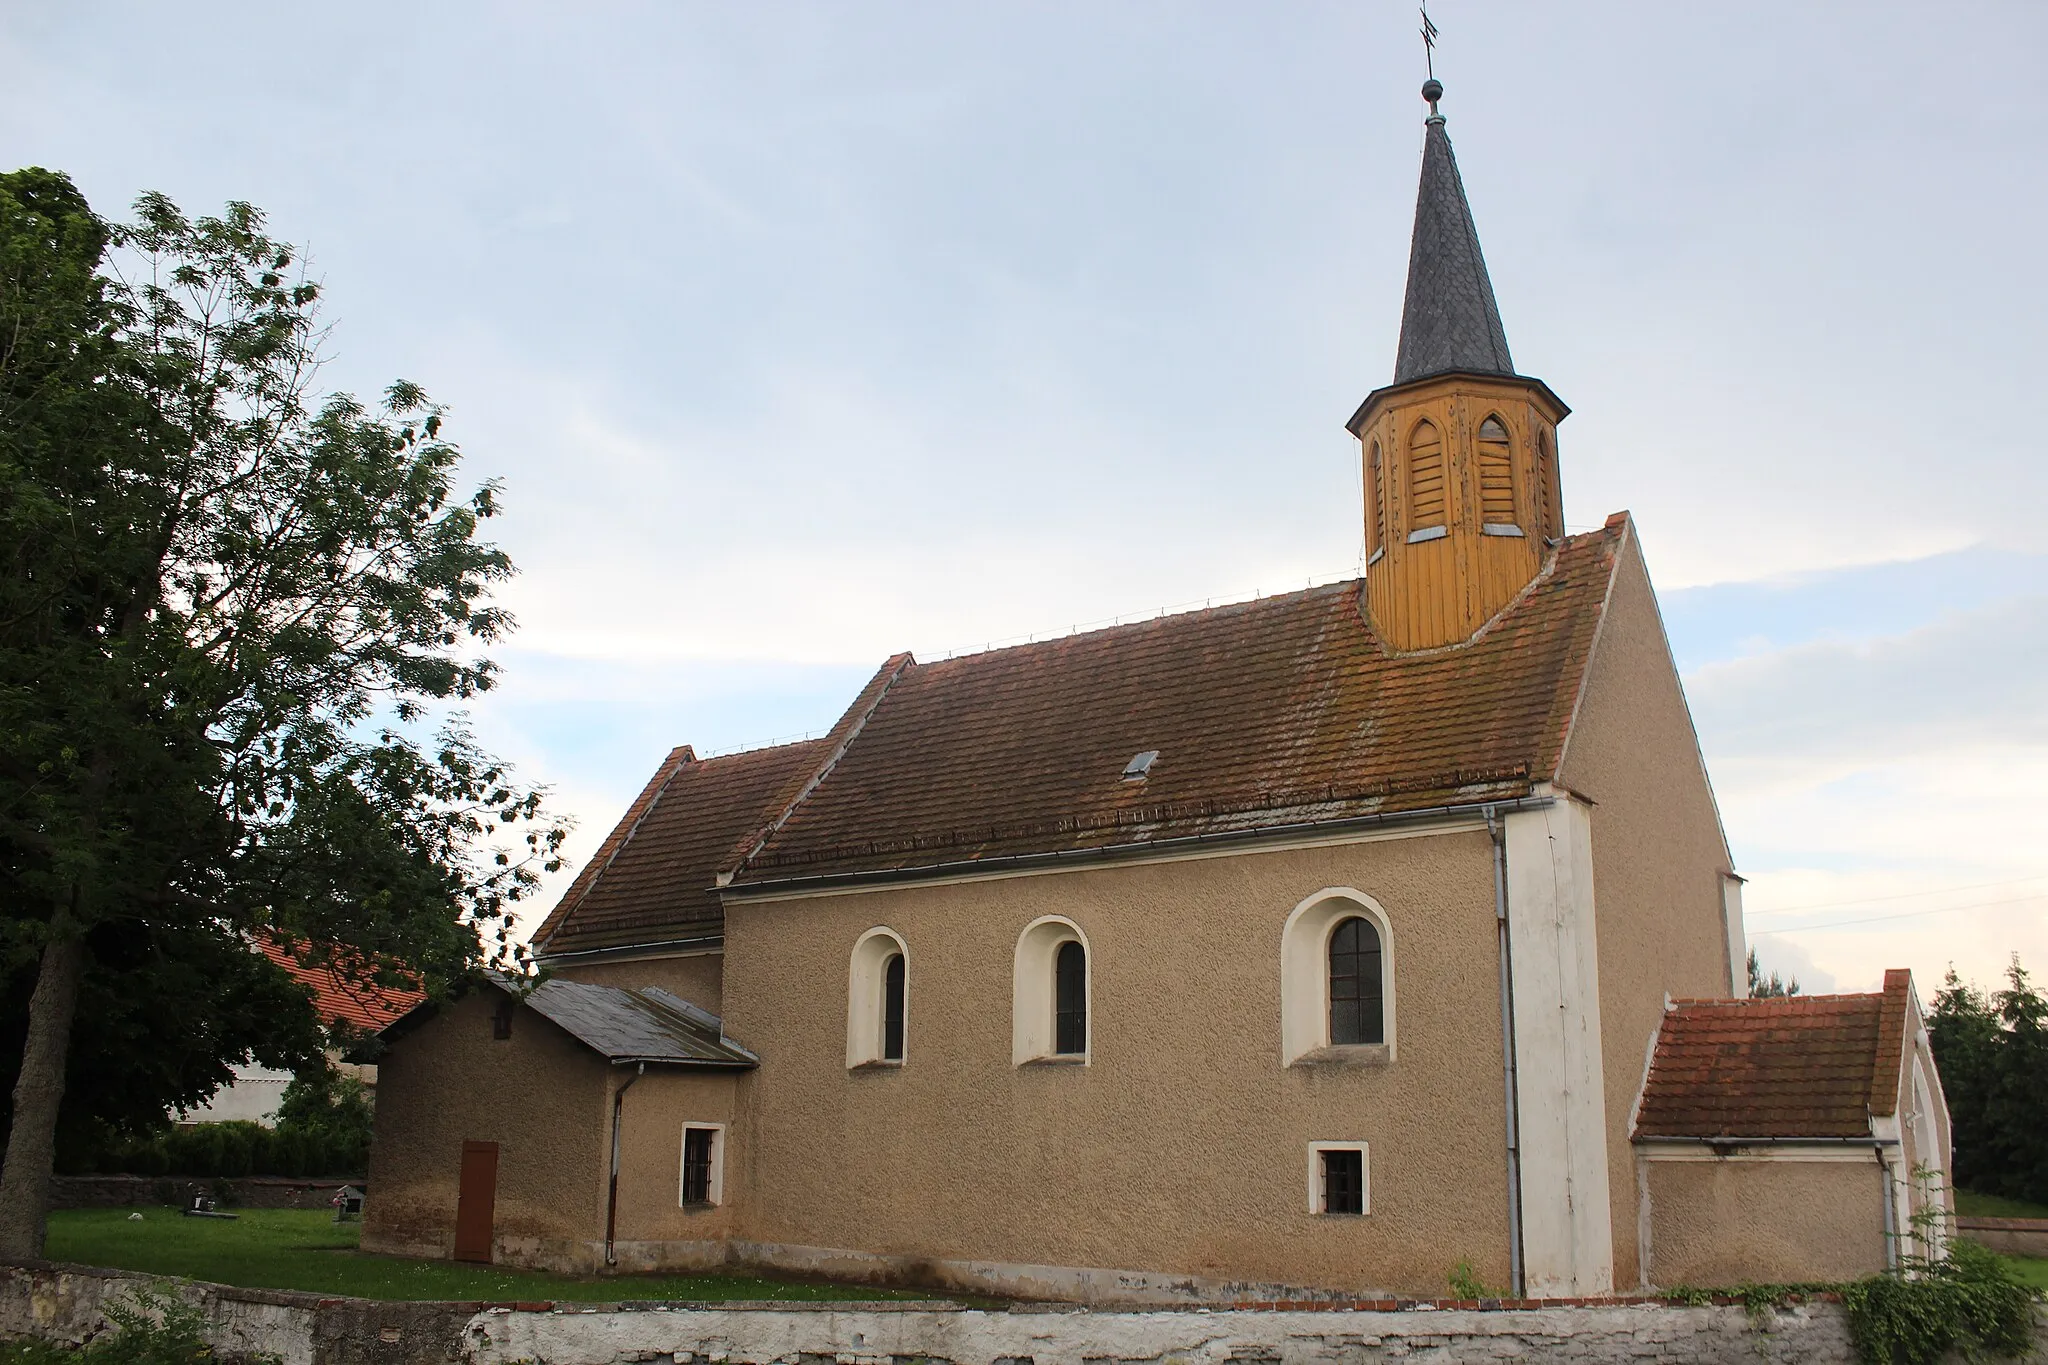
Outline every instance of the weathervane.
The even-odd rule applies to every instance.
[[[1428,102],[1430,108],[1429,123],[1440,124],[1443,120],[1437,104],[1442,94],[1442,84],[1435,79],[1433,71],[1433,51],[1439,32],[1427,13],[1426,0],[1420,8],[1422,22],[1421,35],[1424,42],[1427,79],[1422,89],[1423,98]]]

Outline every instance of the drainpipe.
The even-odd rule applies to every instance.
[[[1499,968],[1500,1013],[1503,1042],[1503,1073],[1506,1125],[1506,1163],[1512,1297],[1526,1297],[1522,1223],[1517,1070],[1510,929],[1507,906],[1505,832],[1494,807],[1486,806],[1484,812],[1492,843]]]
[[[1885,1146],[1879,1142],[1874,1147],[1881,1180],[1884,1242],[1886,1270],[1895,1270],[1899,1268],[1898,1232],[1894,1204],[1894,1184],[1890,1165],[1886,1158]]]
[[[616,1267],[616,1260],[614,1246],[621,1153],[622,1108],[624,1095],[644,1073],[646,1064],[641,1061],[633,1075],[615,1090],[613,1098],[609,1186],[604,1259],[607,1267]]]

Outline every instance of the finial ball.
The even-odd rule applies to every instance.
[[[1434,104],[1443,97],[1443,85],[1437,80],[1432,78],[1425,81],[1421,89],[1422,98],[1426,101]]]

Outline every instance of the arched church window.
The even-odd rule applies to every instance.
[[[1507,427],[1498,415],[1489,415],[1479,426],[1477,444],[1481,520],[1484,530],[1520,534],[1515,503],[1511,441]]]
[[[1328,949],[1329,995],[1329,1040],[1332,1045],[1381,1044],[1385,1039],[1381,942],[1376,928],[1363,916],[1353,916],[1339,922],[1331,936]]]
[[[1395,937],[1387,910],[1373,897],[1352,887],[1329,887],[1304,899],[1287,916],[1281,932],[1281,1065],[1392,1065],[1397,1039]]]
[[[1536,526],[1538,535],[1548,541],[1558,534],[1552,512],[1552,490],[1555,485],[1554,464],[1551,440],[1548,431],[1538,431],[1536,447]]]
[[[1086,950],[1079,941],[1071,940],[1060,944],[1055,957],[1055,1055],[1081,1055],[1087,1052],[1087,1033]]]
[[[1386,498],[1385,472],[1381,447],[1377,439],[1371,442],[1368,464],[1369,492],[1372,502],[1371,522],[1374,534],[1370,553],[1376,554],[1386,546],[1387,538],[1388,512]]]
[[[1445,471],[1443,444],[1439,428],[1425,419],[1417,424],[1410,434],[1408,456],[1408,504],[1410,524],[1409,540],[1431,539],[1442,534],[1446,521]]]
[[[900,1065],[905,1059],[907,1008],[907,944],[893,929],[878,925],[862,934],[855,944],[849,964],[846,1065],[850,1068]]]
[[[888,1061],[902,1061],[904,1043],[906,966],[903,954],[895,953],[888,957],[884,970],[883,1001],[883,1035],[881,1059]]]
[[[1087,1063],[1090,1059],[1091,945],[1078,924],[1062,915],[1045,915],[1028,923],[1019,935],[1014,958],[1013,1035],[1012,1061],[1019,1066],[1058,1063]]]

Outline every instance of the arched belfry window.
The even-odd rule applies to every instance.
[[[1045,916],[1031,922],[1019,936],[1014,962],[1013,1005],[1013,1063],[1088,1062],[1091,1047],[1090,1018],[1092,1002],[1091,947],[1076,923],[1061,916]]]
[[[1552,513],[1552,490],[1555,485],[1554,458],[1549,432],[1539,430],[1536,443],[1536,530],[1538,535],[1547,540],[1558,535]]]
[[[1373,534],[1371,553],[1377,555],[1387,544],[1388,516],[1385,470],[1380,442],[1376,439],[1370,443],[1368,466],[1369,496],[1372,502],[1371,519]]]
[[[1498,414],[1488,416],[1479,426],[1477,440],[1477,464],[1482,527],[1485,531],[1497,534],[1520,534],[1516,506],[1510,433]]]
[[[1360,915],[1341,920],[1331,935],[1328,948],[1329,1040],[1332,1045],[1379,1044],[1385,1041],[1383,999],[1382,953],[1379,934],[1373,925]]]
[[[896,932],[882,925],[865,931],[856,942],[849,962],[846,1063],[849,1068],[900,1065],[906,1056],[908,989],[907,945]]]
[[[1407,478],[1408,484],[1409,541],[1426,540],[1443,535],[1446,524],[1446,498],[1444,449],[1440,431],[1431,421],[1423,420],[1414,427],[1409,437]]]

